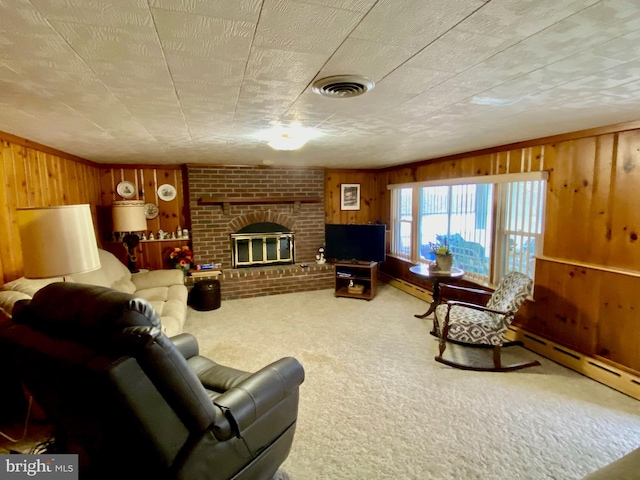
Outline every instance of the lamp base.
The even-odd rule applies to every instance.
[[[133,273],[138,273],[139,271],[139,269],[137,269],[136,262],[137,261],[130,259],[132,258],[128,258],[127,266],[130,272]]]
[[[123,239],[123,245],[127,251],[127,267],[131,273],[138,273],[139,271],[136,265],[137,260],[136,249],[140,242],[140,238],[135,234],[130,233],[125,235]]]

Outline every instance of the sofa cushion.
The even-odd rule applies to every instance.
[[[75,280],[69,276],[67,277],[56,277],[44,279],[29,279],[22,277],[4,284],[2,288],[5,290],[10,290],[23,293],[31,297],[33,297],[37,291],[52,283],[65,281],[72,282]]]
[[[161,319],[162,330],[169,338],[182,332],[187,313],[187,308],[186,303],[176,300],[170,300],[168,301],[148,301]]]
[[[80,274],[76,274],[71,276],[77,283],[81,283],[101,286],[111,288],[128,293],[133,293],[127,283],[131,278],[131,273],[126,266],[122,263],[111,253],[104,250],[98,249],[101,266],[98,270]]]
[[[181,333],[187,316],[187,303],[188,291],[184,285],[173,285],[169,287],[158,287],[135,291],[135,295],[149,302],[157,313],[161,320],[163,332],[169,337]]]
[[[155,270],[148,272],[143,272],[134,274],[131,276],[131,280],[138,291],[158,287],[167,287],[184,284],[184,275],[182,271],[177,269],[169,269],[165,270]]]
[[[130,279],[122,279],[116,282],[111,285],[111,288],[122,292],[131,294],[136,292],[136,287]]]
[[[102,269],[98,269],[93,271],[85,273],[79,274],[75,274],[71,276],[74,282],[82,284],[86,284],[104,287],[110,287],[110,282]]]
[[[101,270],[103,270],[108,280],[111,284],[110,287],[114,289],[113,285],[123,282],[131,280],[132,275],[128,268],[113,254],[104,250],[99,250],[101,266]]]
[[[32,298],[30,296],[24,293],[17,291],[5,290],[7,291],[0,291],[0,311],[5,313],[6,315],[11,316],[12,314],[14,304],[19,300],[28,299]]]

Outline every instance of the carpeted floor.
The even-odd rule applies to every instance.
[[[377,297],[370,301],[334,297],[331,290],[224,301],[219,309],[205,313],[191,310],[184,330],[198,336],[202,354],[229,366],[253,371],[283,356],[294,356],[305,366],[306,378],[301,388],[299,420],[292,451],[282,467],[292,480],[339,479],[414,479],[419,480],[476,479],[508,480],[527,479],[576,480],[640,446],[640,402],[521,348],[511,347],[505,361],[537,358],[543,365],[512,373],[485,373],[456,370],[433,361],[438,341],[428,333],[432,322],[412,316],[425,310],[427,304],[388,285],[381,285]],[[473,362],[490,361],[490,352],[450,345],[444,355],[473,356]]]

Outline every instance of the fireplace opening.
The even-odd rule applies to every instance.
[[[259,222],[248,225],[231,235],[232,249],[232,260],[233,268],[237,268],[264,265],[291,264],[295,263],[294,256],[294,232],[281,225],[270,222]]]

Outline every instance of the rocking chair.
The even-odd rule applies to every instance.
[[[501,350],[502,346],[522,345],[521,341],[508,342],[504,336],[518,309],[532,290],[532,280],[527,276],[518,272],[511,272],[505,275],[493,293],[459,286],[446,285],[446,288],[490,295],[491,297],[485,306],[459,301],[452,300],[438,306],[435,311],[434,330],[438,333],[439,341],[439,354],[435,357],[436,361],[459,369],[479,371],[494,371],[505,372],[540,365],[538,361],[526,362],[513,365],[503,366],[501,362]],[[493,367],[480,367],[458,363],[442,357],[448,341],[453,343],[478,347],[493,348]],[[440,330],[439,319],[445,319]]]

